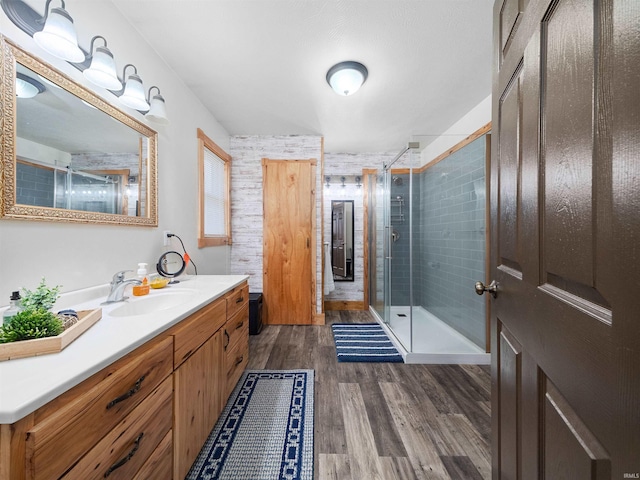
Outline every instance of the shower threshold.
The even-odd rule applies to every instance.
[[[464,336],[429,312],[421,307],[414,308],[414,324],[413,328],[414,346],[414,352],[406,350],[405,345],[410,345],[410,307],[392,307],[391,313],[393,328],[384,323],[374,308],[369,308],[377,322],[381,324],[398,350],[403,356],[405,363],[422,364],[466,364],[489,365],[491,356]]]

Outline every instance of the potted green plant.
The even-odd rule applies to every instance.
[[[61,286],[47,287],[44,276],[34,292],[23,288],[22,304],[22,311],[11,318],[8,322],[0,327],[0,343],[7,343],[25,340],[49,337],[59,335],[64,329],[64,322],[50,310],[58,299]]]

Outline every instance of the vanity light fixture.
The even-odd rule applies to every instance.
[[[137,75],[137,68],[132,64],[126,64],[123,70],[123,78],[127,78],[125,84],[124,93],[119,98],[121,103],[126,106],[139,111],[144,112],[148,111],[150,108],[145,96],[144,89],[141,78]],[[128,78],[125,75],[127,67],[133,67],[135,73],[130,74]]]
[[[31,77],[17,71],[16,76],[16,96],[19,98],[32,98],[46,90],[43,84],[36,80]]]
[[[343,189],[346,188],[346,183],[345,185],[346,177],[344,176],[341,177],[341,182],[342,182],[341,186]]]
[[[361,181],[361,177],[360,176],[356,176],[355,178],[356,184],[356,188],[359,189],[362,187]]]
[[[147,100],[150,104],[150,109],[145,116],[145,118],[159,124],[165,125],[169,123],[166,110],[166,106],[165,101],[160,92],[160,89],[156,86],[152,86],[149,90]],[[157,94],[151,97],[151,89],[157,89]]]
[[[325,186],[326,188],[330,188],[330,178],[331,178],[330,176],[326,176],[325,179],[325,183],[326,181]]]
[[[61,0],[62,8],[53,8],[49,11],[49,6],[52,0],[47,0],[45,7],[45,17],[39,22],[44,24],[44,28],[40,31],[34,32],[33,37],[36,44],[49,53],[57,57],[72,63],[80,63],[85,61],[85,53],[78,47],[77,36],[72,18],[65,9],[65,1]]]
[[[353,61],[345,61],[335,65],[329,69],[326,75],[326,80],[331,87],[337,94],[345,96],[351,95],[357,91],[367,79],[368,75],[368,70],[363,64]]]
[[[117,76],[115,63],[113,55],[107,46],[107,42],[105,38],[101,36],[94,36],[91,41],[90,49],[91,61],[90,67],[83,71],[83,75],[94,84],[109,90],[116,91],[120,91],[123,87],[121,82]],[[102,39],[104,42],[104,46],[98,46],[94,53],[94,44],[97,39]]]
[[[141,78],[137,74],[137,68],[132,64],[128,64],[124,67],[122,81],[118,78],[113,55],[107,46],[107,40],[101,36],[94,36],[91,41],[91,47],[88,53],[78,46],[77,36],[72,18],[65,9],[65,0],[60,0],[61,8],[49,8],[52,0],[46,0],[44,17],[23,0],[0,0],[3,11],[16,27],[34,38],[35,43],[51,54],[68,62],[74,67],[82,72],[89,81],[108,90],[120,99],[122,104],[143,113],[149,112],[146,116],[149,120],[162,124],[168,123],[164,99],[159,90],[156,96],[146,98]],[[94,50],[94,44],[97,39],[104,40],[104,46],[99,46]],[[126,68],[132,66],[135,73],[125,77]]]

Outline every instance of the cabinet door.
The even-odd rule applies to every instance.
[[[224,361],[222,339],[222,331],[218,331],[182,364],[174,373],[174,478],[180,479],[185,477],[214,426],[222,409],[220,389],[225,387],[226,373],[224,369]]]

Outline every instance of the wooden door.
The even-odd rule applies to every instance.
[[[312,273],[312,261],[315,266],[315,241],[313,229],[315,216],[315,160],[291,160],[287,161],[263,159],[263,196],[264,214],[263,237],[263,288],[264,292],[263,306],[267,324],[311,324],[315,305],[315,277]]]
[[[333,274],[343,277],[347,275],[347,258],[345,248],[345,203],[337,201],[339,202],[332,202],[332,266]]]
[[[497,297],[492,301],[493,479],[611,479],[640,478],[640,218],[640,3],[636,0],[497,0],[494,9],[494,24],[493,153],[491,179],[492,276],[498,283]]]

